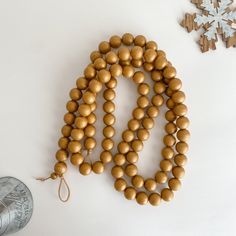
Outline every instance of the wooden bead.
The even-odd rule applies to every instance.
[[[58,146],[62,149],[66,149],[68,147],[69,139],[65,137],[61,137],[58,142]]]
[[[65,162],[57,162],[54,167],[54,169],[55,173],[59,175],[59,176],[63,175],[66,171],[67,170],[67,166]]]
[[[112,139],[106,138],[102,141],[102,146],[104,150],[108,151],[112,149],[114,145],[114,141],[113,143]]]
[[[90,65],[91,66],[87,66],[84,71],[84,74],[85,78],[90,79],[94,78],[96,75],[96,70]]]
[[[131,142],[133,140],[135,136],[134,137],[134,132],[133,132],[130,130],[126,130],[122,133],[122,137],[125,142]]]
[[[56,153],[56,159],[61,162],[66,161],[68,159],[68,155],[67,151],[63,150],[58,150]]]
[[[114,161],[116,165],[120,166],[124,165],[126,160],[125,161],[125,156],[123,154],[117,153],[114,157]]]
[[[131,146],[133,150],[133,151],[138,152],[142,151],[143,147],[143,142],[140,140],[136,139],[131,142]]]
[[[113,177],[119,179],[117,178],[121,178],[124,174],[124,171],[122,167],[118,166],[114,166],[111,171],[111,173]]]
[[[166,56],[166,53],[165,52],[161,50],[157,50],[157,56]]]
[[[95,102],[95,97],[93,93],[89,91],[86,91],[83,95],[83,101],[87,104],[91,104]]]
[[[147,95],[148,94],[150,90],[150,86],[149,85],[145,83],[141,83],[140,85],[139,83],[138,89],[138,93],[141,95]]]
[[[82,175],[89,175],[90,174],[92,169],[91,165],[87,162],[84,162],[79,166],[79,170]]]
[[[127,47],[123,47],[119,49],[118,52],[118,56],[120,60],[125,61],[129,60],[130,58],[130,52],[128,48]]]
[[[128,123],[128,128],[132,131],[136,131],[140,126],[140,125],[139,121],[135,119],[131,119]]]
[[[76,84],[78,89],[83,90],[87,88],[88,84],[88,80],[86,78],[82,77],[81,76],[78,80],[77,78]]]
[[[162,156],[166,159],[172,159],[174,155],[174,152],[172,148],[170,147],[166,147],[162,149]]]
[[[129,163],[133,163],[133,164],[137,162],[138,160],[138,154],[137,153],[133,151],[129,151],[126,156],[126,158]]]
[[[166,146],[171,147],[176,143],[176,140],[174,136],[169,134],[169,135],[164,136],[163,141],[163,142]]]
[[[96,140],[94,138],[88,137],[90,138],[86,138],[84,142],[84,145],[87,150],[91,150],[95,148],[96,144]]]
[[[128,66],[124,66],[123,69],[122,73],[124,77],[129,78],[131,78],[134,74],[134,68],[132,66],[126,65]]]
[[[71,90],[70,93],[70,98],[75,101],[81,100],[80,99],[82,96],[82,94],[80,90],[76,88],[75,88]]]
[[[134,44],[137,46],[144,47],[146,43],[146,39],[143,35],[139,35],[137,36],[136,36],[134,40]]]
[[[66,107],[69,112],[73,112],[77,111],[78,105],[75,101],[69,101],[66,106]]]
[[[158,184],[162,184],[166,183],[168,178],[166,173],[162,171],[158,171],[155,176],[155,179]]]
[[[127,187],[124,192],[124,195],[126,199],[130,200],[134,200],[136,196],[136,190],[132,187]]]
[[[163,94],[165,92],[166,88],[165,84],[162,82],[156,82],[154,85],[154,90],[156,94]]]
[[[169,98],[166,103],[166,105],[169,109],[173,109],[175,106],[175,102],[171,99]]]
[[[122,42],[120,37],[116,35],[112,36],[111,35],[109,42],[111,47],[116,48],[120,47],[120,46]]]
[[[134,73],[133,77],[133,81],[138,84],[143,83],[145,78],[145,76],[143,72],[139,71],[138,71]]]
[[[105,54],[111,50],[110,45],[108,42],[104,41],[103,41],[99,44],[99,48],[98,46],[100,52],[104,54]]]
[[[157,50],[158,46],[157,46],[156,42],[152,41],[148,41],[146,44],[146,49],[150,49]]]
[[[68,137],[70,136],[72,128],[70,125],[67,125],[63,126],[63,127],[61,131],[63,135],[63,136]]]
[[[120,178],[116,180],[114,184],[115,189],[120,192],[124,191],[126,188],[127,184],[125,180],[121,178]]]
[[[140,96],[137,100],[137,105],[141,108],[146,108],[149,104],[149,100],[147,96]]]
[[[89,88],[91,92],[96,93],[100,92],[102,88],[102,83],[99,81],[95,79],[92,79],[89,84]]]
[[[88,124],[94,124],[96,121],[96,115],[93,113],[90,114],[90,115],[86,117],[88,122]]]
[[[114,99],[116,95],[114,90],[112,89],[106,89],[103,94],[103,97],[107,100],[113,100]]]
[[[169,180],[168,184],[170,189],[174,191],[176,191],[180,189],[181,185],[181,183],[179,179],[173,178]]]
[[[101,161],[97,161],[93,164],[92,168],[93,172],[97,174],[100,174],[104,172],[104,165]]]
[[[187,159],[185,155],[181,154],[177,154],[174,158],[174,160],[177,166],[181,166],[182,167],[186,165],[187,161]]]
[[[159,113],[159,109],[155,106],[150,106],[147,111],[148,116],[151,118],[156,118],[157,117]]]
[[[94,62],[94,66],[96,70],[98,70],[105,69],[107,65],[106,61],[102,58],[97,58]]]
[[[118,58],[115,52],[111,51],[107,53],[105,57],[107,63],[111,65],[111,64],[115,64],[118,60]]]
[[[190,134],[188,130],[186,129],[182,129],[177,132],[177,137],[180,141],[185,142],[187,142],[189,140],[190,136]]]
[[[113,125],[115,123],[116,119],[114,115],[110,113],[107,114],[103,117],[103,121],[105,125]],[[105,109],[110,109],[108,108],[107,108]]]
[[[155,71],[155,70],[151,72],[151,76],[152,80],[157,82],[162,80],[162,73],[159,71]]]
[[[144,53],[144,60],[148,63],[152,63],[156,58],[157,54],[155,50],[151,49],[147,49]]]
[[[137,192],[136,199],[137,203],[141,205],[144,205],[148,203],[148,197],[146,193],[144,192],[139,192],[138,194]]]
[[[154,65],[152,63],[148,63],[146,61],[143,65],[143,69],[147,72],[151,72],[154,68]]]
[[[137,60],[138,60],[142,59],[143,53],[143,49],[142,48],[138,46],[134,46],[131,50],[131,55],[132,59]]]
[[[140,68],[142,65],[143,64],[142,59],[136,60],[132,59],[131,62],[132,65],[136,68]]]
[[[132,181],[131,181],[133,186],[136,188],[142,188],[144,184],[144,180],[142,176],[138,175],[136,175],[132,177]]]
[[[127,153],[129,150],[129,144],[125,142],[120,142],[118,145],[118,151],[123,154]]]
[[[98,72],[98,78],[101,83],[105,83],[109,82],[109,81],[111,78],[111,73],[107,70],[103,69],[99,71]]]
[[[103,129],[103,133],[104,137],[108,138],[112,138],[115,134],[115,130],[112,126],[108,126]]]
[[[148,199],[151,205],[156,206],[158,206],[161,202],[161,196],[160,195],[156,193],[152,193],[149,197],[149,199]]]
[[[90,115],[91,111],[91,109],[89,105],[87,104],[81,104],[78,109],[78,111],[80,115],[85,117],[89,115]]]
[[[105,163],[108,163],[112,161],[112,156],[111,152],[107,151],[103,151],[103,153],[102,151],[100,155],[100,159],[103,163],[107,164]]]
[[[96,132],[96,128],[92,125],[88,125],[84,130],[84,134],[88,137],[93,137],[94,136]]]
[[[171,201],[172,200],[174,196],[173,192],[169,189],[168,188],[164,188],[161,192],[161,198],[165,201]]]
[[[185,99],[185,94],[181,91],[176,91],[178,92],[174,92],[172,95],[172,97],[171,97],[174,103],[183,103]]]
[[[72,154],[70,159],[71,163],[75,166],[78,166],[82,164],[84,160],[84,156],[83,158],[82,154],[78,153],[74,153],[76,154]]]
[[[101,53],[98,51],[94,51],[90,54],[90,58],[92,62],[93,62],[98,58],[102,57]]]
[[[142,125],[145,129],[149,130],[153,128],[154,124],[154,120],[153,119],[149,117],[145,117],[142,122]]]
[[[96,102],[95,102],[91,104],[90,105],[91,112],[94,112],[96,110],[97,106]]]
[[[110,70],[109,68],[112,77],[118,77],[122,75],[122,73],[123,69],[122,69],[121,65],[118,64],[114,64],[110,66]],[[112,87],[110,85],[110,88],[113,88],[116,86],[116,82],[114,87],[113,85]],[[108,83],[110,82],[111,84],[111,79]]]
[[[139,107],[138,107],[134,109],[132,113],[134,119],[139,120],[143,118],[145,114],[144,109],[143,109]]]
[[[179,104],[175,106],[173,110],[176,115],[178,116],[182,116],[186,115],[187,111],[187,109],[186,105],[182,104]]]
[[[162,160],[160,163],[160,167],[162,171],[167,172],[171,171],[173,166],[172,162],[169,160]]]
[[[171,66],[167,66],[164,70],[163,72],[163,76],[168,79],[172,79],[173,78],[176,76],[176,69],[175,68]]]
[[[148,130],[146,129],[140,129],[137,131],[137,135],[138,139],[140,139],[141,141],[145,141],[149,138],[149,134],[150,135]]]
[[[128,164],[125,169],[126,176],[127,175],[131,177],[136,175],[137,173],[137,167],[133,164]]]
[[[175,121],[176,117],[176,114],[171,110],[170,110],[166,112],[165,117],[167,121],[171,122]]]
[[[176,151],[180,154],[186,154],[187,153],[189,148],[188,149],[188,144],[184,142],[178,142],[176,145]]]
[[[154,65],[155,69],[159,70],[163,70],[168,64],[168,62],[165,56],[158,56],[155,61]]]
[[[169,82],[169,88],[174,91],[180,90],[182,86],[182,83],[180,79],[175,78],[173,79]]]
[[[77,117],[75,120],[75,124],[77,128],[82,129],[83,129],[87,126],[88,122],[87,118],[80,116],[82,117]]]
[[[68,145],[68,150],[72,153],[78,153],[81,149],[82,147],[80,142],[76,141],[70,141],[70,143]]]
[[[111,101],[106,101],[103,106],[103,110],[108,113],[110,113],[114,112],[115,108],[115,104]]]
[[[164,101],[164,100],[163,96],[158,94],[158,95],[153,96],[152,100],[152,104],[155,106],[159,107],[163,105]]]
[[[64,120],[66,124],[71,125],[73,124],[75,119],[75,115],[71,113],[66,113],[64,117]]]
[[[184,176],[185,172],[184,168],[179,166],[177,166],[172,169],[172,173],[174,177],[180,179]]]
[[[157,186],[156,181],[153,179],[147,179],[146,181],[145,179],[144,185],[145,189],[151,192],[151,191],[155,191],[155,190]]]
[[[189,125],[189,121],[187,117],[180,117],[176,120],[176,124],[178,128],[183,129],[187,129]]]
[[[133,43],[134,39],[133,35],[129,33],[125,33],[122,37],[122,41],[124,44],[129,46],[130,45]]]

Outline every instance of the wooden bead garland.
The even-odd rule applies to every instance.
[[[67,201],[70,194],[68,186],[64,178],[67,168],[66,162],[71,161],[72,165],[76,166],[82,175],[87,175],[93,172],[97,174],[103,173],[107,164],[114,161],[111,173],[115,180],[114,186],[117,191],[123,192],[126,199],[131,200],[136,199],[137,203],[143,205],[149,203],[155,206],[160,204],[161,200],[170,201],[181,185],[180,179],[184,176],[184,166],[187,160],[186,156],[190,134],[188,130],[189,121],[186,116],[187,108],[183,103],[186,95],[181,91],[182,84],[180,79],[176,78],[176,70],[166,58],[165,52],[158,50],[157,44],[153,41],[147,41],[145,37],[141,35],[135,37],[131,34],[127,33],[120,37],[115,35],[110,38],[109,42],[104,41],[99,44],[98,49],[90,54],[91,63],[85,68],[83,77],[77,79],[75,88],[70,91],[70,100],[66,106],[68,111],[64,117],[65,124],[62,129],[62,136],[58,141],[59,149],[56,153],[57,162],[54,167],[54,172],[47,178],[41,180],[61,178],[60,187],[64,180],[68,190],[68,195],[66,199],[62,199],[59,188],[59,196],[62,201]],[[164,147],[161,152],[163,159],[160,163],[159,169],[151,178],[145,179],[139,174],[136,164],[139,158],[139,152],[143,150],[144,142],[149,139],[150,132],[153,127],[160,108],[165,102],[168,109],[165,114],[166,122],[165,129],[166,134],[163,139]],[[113,138],[115,131],[114,124],[117,118],[114,116],[115,106],[114,100],[116,96],[115,88],[120,75],[132,79],[136,83],[139,96],[137,100],[137,106],[132,113],[133,118],[127,122],[127,129],[123,131],[121,140],[116,147]],[[96,130],[95,126],[96,120],[96,96],[101,90],[105,86],[103,94],[104,100],[103,109],[105,113],[103,119],[104,124],[102,146],[103,150],[100,155],[100,159],[92,163],[85,156],[91,154],[97,143],[94,137]],[[153,85],[154,95],[151,100],[147,97],[151,89],[145,81],[145,75],[141,68],[150,74]],[[163,186],[159,194],[156,190],[157,186]]]

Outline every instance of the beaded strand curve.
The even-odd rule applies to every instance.
[[[54,171],[49,178],[53,179],[61,178],[60,187],[67,169],[67,162],[69,158],[71,163],[78,168],[81,175],[87,175],[93,172],[97,174],[103,173],[106,166],[109,162],[114,162],[111,173],[115,180],[114,186],[117,191],[123,192],[126,199],[131,200],[136,199],[137,203],[143,205],[149,202],[152,206],[159,205],[161,200],[170,201],[181,185],[180,179],[184,176],[184,166],[187,160],[186,156],[190,134],[188,130],[189,121],[186,116],[187,108],[184,104],[185,94],[181,90],[182,83],[180,79],[176,78],[176,70],[166,58],[165,52],[158,50],[157,44],[153,41],[147,41],[145,37],[141,35],[135,36],[126,32],[122,37],[112,36],[108,42],[104,41],[99,44],[98,51],[92,52],[90,56],[91,62],[84,70],[84,76],[77,79],[75,88],[70,91],[70,101],[66,104],[67,112],[64,117],[65,124],[62,129],[62,137],[58,140],[59,149],[56,153],[57,162],[54,167]],[[145,179],[139,174],[136,164],[139,158],[139,152],[143,150],[144,142],[149,139],[150,130],[154,127],[155,119],[159,114],[159,109],[165,102],[168,109],[165,115],[166,122],[165,129],[166,134],[163,139],[164,147],[161,152],[163,159],[160,163],[159,169],[152,178]],[[131,78],[137,85],[138,95],[137,106],[132,113],[132,119],[128,121],[127,128],[122,134],[122,139],[117,146],[117,152],[113,156],[114,142],[115,129],[113,125],[117,121],[114,115],[117,78],[122,75],[127,78]],[[85,158],[91,154],[97,143],[94,137],[96,130],[95,126],[96,120],[95,112],[97,107],[96,96],[102,89],[105,84],[103,95],[104,100],[103,109],[105,113],[103,119],[104,124],[102,146],[103,150],[100,155],[100,159],[93,163]],[[148,98],[151,88],[145,81],[145,73],[139,67],[150,74],[153,85],[154,96],[150,99]],[[160,193],[156,192],[157,187],[162,187]],[[67,201],[62,199],[59,192],[60,200]]]

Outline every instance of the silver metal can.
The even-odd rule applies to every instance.
[[[23,228],[29,221],[32,215],[33,209],[33,200],[32,195],[30,191],[26,185],[17,179],[12,177],[4,177],[0,179],[0,236],[16,232]]]

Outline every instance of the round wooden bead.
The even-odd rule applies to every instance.
[[[143,109],[139,107],[138,107],[134,109],[132,113],[134,119],[139,120],[143,118],[145,114],[144,109]]]
[[[94,66],[96,70],[98,70],[105,69],[107,65],[106,61],[102,58],[97,58],[94,62]]]
[[[182,168],[185,164],[186,166],[187,160],[187,159],[185,155],[181,154],[177,154],[174,158],[174,160],[177,166],[182,166]]]
[[[172,79],[173,78],[176,76],[176,69],[175,68],[171,66],[167,66],[164,70],[163,72],[163,76],[168,79]]]
[[[169,160],[162,160],[160,163],[160,167],[162,171],[167,172],[172,170],[173,165],[171,161]]]
[[[134,73],[133,77],[133,81],[138,84],[143,83],[145,78],[145,76],[143,72],[139,71],[138,71]]]
[[[148,130],[146,129],[140,129],[137,131],[137,135],[138,139],[140,139],[141,141],[145,141],[149,138],[149,134],[150,135]]]
[[[118,56],[120,60],[125,61],[129,60],[130,58],[130,52],[128,48],[126,47],[122,47],[124,48],[120,48],[118,51]]]
[[[144,53],[144,60],[148,63],[152,63],[155,59],[157,55],[156,51],[152,49],[147,49]]]
[[[100,52],[104,54],[105,54],[111,50],[110,45],[108,42],[104,41],[103,41],[99,44],[99,48],[98,46]]]
[[[114,112],[115,108],[115,104],[111,101],[106,101],[103,106],[103,110],[108,113],[110,113]]]
[[[102,151],[104,152],[101,152],[100,156],[100,160],[104,163],[108,163],[112,161],[112,156],[111,152],[107,151]]]
[[[81,149],[82,147],[80,142],[76,141],[70,141],[70,143],[68,145],[68,150],[72,153],[78,153]]]
[[[125,171],[126,175],[131,176],[129,177],[134,176],[137,174],[137,167],[133,164],[128,164],[125,169]]]
[[[91,113],[91,109],[89,105],[87,104],[81,104],[78,109],[79,114],[82,116],[86,117],[87,116]]]
[[[154,90],[156,94],[163,94],[165,92],[166,88],[165,84],[162,82],[155,82],[154,86]]]
[[[116,95],[114,90],[112,89],[106,89],[103,94],[103,97],[107,100],[113,100],[114,99]]]
[[[79,166],[84,161],[84,157],[81,155],[83,154],[77,153],[73,154],[72,154],[70,159],[71,163],[75,166]]]
[[[149,104],[149,100],[147,96],[140,96],[137,100],[137,105],[141,108],[146,108]]]
[[[59,175],[59,176],[63,175],[66,171],[67,170],[67,166],[65,162],[57,162],[54,167],[54,169],[55,173]]]
[[[84,71],[84,74],[85,78],[90,79],[94,78],[96,75],[96,71],[93,67],[89,65],[89,66],[86,67]]]
[[[176,140],[174,136],[169,134],[165,136],[164,135],[163,142],[166,146],[171,147],[176,143]]]
[[[155,61],[154,65],[155,69],[159,70],[163,70],[168,64],[168,62],[165,56],[158,56]]]
[[[115,64],[118,60],[118,58],[115,52],[111,51],[107,53],[105,57],[107,63],[111,65],[111,64]]]
[[[152,100],[152,104],[155,106],[159,107],[163,105],[164,101],[164,99],[162,95],[157,95],[153,96]]]
[[[84,162],[79,166],[79,170],[82,175],[89,175],[90,174],[92,169],[91,165],[87,162]]]
[[[127,187],[124,192],[124,195],[126,199],[130,200],[134,200],[136,196],[136,190],[132,187]]]
[[[88,84],[88,80],[86,78],[82,77],[81,76],[78,80],[77,78],[76,84],[78,89],[83,90],[87,88]]]
[[[150,90],[150,86],[149,85],[145,83],[141,83],[140,85],[139,83],[138,89],[138,93],[141,95],[147,95],[148,94]]]
[[[161,202],[161,196],[160,195],[156,193],[152,193],[149,197],[149,199],[148,199],[151,205],[156,206],[158,206]]]
[[[148,197],[146,193],[144,192],[139,192],[138,194],[137,192],[136,199],[137,203],[141,205],[144,205],[148,203]]]
[[[111,173],[113,177],[119,179],[117,178],[121,178],[124,174],[124,171],[122,167],[118,166],[114,166],[111,171]]]
[[[162,73],[159,71],[154,70],[154,71],[151,72],[151,77],[153,81],[161,81],[162,79]]]
[[[173,79],[169,82],[169,88],[174,91],[180,90],[182,86],[182,83],[180,79],[175,78]]]
[[[128,66],[124,66],[123,69],[122,73],[124,77],[129,78],[131,78],[134,74],[134,68],[132,66],[126,65]]]
[[[90,54],[90,58],[92,62],[93,62],[98,58],[102,57],[101,53],[98,51],[94,51]]]
[[[138,60],[142,59],[143,53],[143,49],[142,48],[138,46],[134,46],[131,50],[131,55],[132,59],[137,60]]]
[[[117,179],[116,178],[114,185],[115,189],[120,192],[124,191],[126,188],[127,184],[125,180],[121,178]]]
[[[146,49],[150,49],[157,50],[158,47],[156,42],[152,41],[148,41],[146,44]]]
[[[58,150],[56,153],[56,159],[61,162],[66,161],[68,157],[68,155],[67,151],[63,150]]]
[[[112,36],[111,35],[109,42],[111,47],[116,48],[120,47],[120,46],[122,42],[120,37],[116,35]]]
[[[91,92],[96,93],[100,92],[102,88],[102,83],[99,81],[95,79],[92,79],[89,84],[89,88]]]
[[[69,139],[65,137],[61,137],[58,142],[59,147],[62,149],[66,149],[68,146],[68,144],[70,140]]]
[[[162,156],[166,159],[172,159],[174,155],[174,152],[172,148],[170,147],[166,147],[162,149]]]
[[[131,119],[128,123],[128,128],[132,131],[136,131],[140,126],[140,125],[139,121],[135,119]]]
[[[186,154],[187,153],[189,148],[188,149],[188,144],[184,142],[178,142],[176,145],[176,151],[180,154]]]
[[[87,150],[91,150],[95,148],[96,144],[96,140],[93,138],[89,137],[85,139],[84,144],[84,145]]]
[[[143,148],[143,142],[141,140],[137,139],[136,139],[132,141],[131,144],[132,149],[136,152],[140,152]]]
[[[162,171],[158,171],[155,176],[155,179],[158,184],[161,184],[166,183],[168,178],[166,173]]]
[[[180,141],[185,142],[187,142],[189,140],[190,136],[190,135],[189,131],[185,129],[182,129],[177,132],[177,137]]]
[[[148,116],[151,118],[156,118],[157,117],[159,113],[159,109],[155,106],[150,106],[147,111]]]
[[[129,46],[130,45],[133,43],[134,39],[133,35],[129,33],[125,33],[122,37],[122,41],[124,44]]]
[[[76,88],[75,88],[71,90],[70,93],[70,98],[75,101],[78,101],[82,96],[82,94],[80,90]]]
[[[128,143],[126,142],[120,142],[118,145],[118,151],[123,154],[127,153],[129,151],[129,147],[130,148]]]
[[[174,196],[173,192],[169,189],[168,188],[164,188],[161,192],[161,198],[165,201],[171,201],[172,200]]]
[[[108,151],[112,149],[114,144],[115,143],[111,140],[113,139],[105,138],[102,142],[102,146],[104,150]]]
[[[71,113],[66,113],[64,117],[64,120],[66,124],[71,125],[73,124],[75,119],[75,115]]]
[[[95,97],[93,93],[89,91],[86,91],[83,95],[83,101],[87,104],[91,104],[95,102]]]
[[[180,166],[177,166],[172,169],[172,173],[174,177],[180,179],[184,176],[185,172],[184,168]]]
[[[147,179],[146,181],[145,179],[144,185],[145,189],[149,191],[155,191],[155,190],[157,186],[156,181],[153,179]]]
[[[111,64],[109,71],[110,69],[111,76],[114,77],[118,77],[122,75],[123,70],[121,66],[122,65],[117,64],[113,64],[112,66]],[[113,86],[111,87],[109,84],[108,87],[112,88],[114,88],[116,85],[114,78],[113,79],[113,84],[112,82]],[[107,84],[109,83],[111,84],[112,80],[111,82],[112,78]]]
[[[94,124],[96,121],[96,115],[93,113],[90,114],[90,115],[86,117],[88,122],[88,124]]]
[[[88,137],[93,137],[95,135],[96,131],[95,127],[92,125],[88,125],[84,130],[84,134]]]
[[[100,174],[104,172],[104,165],[101,161],[97,161],[93,164],[92,168],[93,172],[97,174]]]
[[[144,184],[144,180],[142,176],[138,175],[136,175],[132,177],[132,181],[131,181],[133,186],[136,188],[142,188]]]
[[[129,151],[126,155],[126,158],[129,163],[136,163],[138,160],[138,154],[137,153],[133,151]]]
[[[124,165],[126,160],[125,161],[125,156],[123,154],[117,153],[114,157],[114,163],[119,166],[120,166]]]
[[[146,39],[143,35],[139,35],[137,36],[136,36],[134,40],[134,44],[137,46],[144,47],[146,43]]]
[[[77,110],[78,106],[77,102],[73,101],[69,101],[66,106],[67,110],[70,112],[75,112]]]
[[[188,128],[189,124],[189,121],[187,117],[179,117],[176,121],[176,123],[177,127],[181,129],[185,129]]]
[[[103,133],[104,137],[108,138],[112,138],[115,134],[115,129],[111,126],[107,126],[103,129]]]
[[[171,122],[167,123],[165,127],[165,131],[169,134],[174,134],[177,130],[177,128],[175,124]]]
[[[105,125],[113,125],[115,123],[116,119],[114,115],[110,113],[106,114],[103,118],[103,121]],[[109,107],[107,107],[104,109],[109,109]]]
[[[152,119],[153,118],[147,117],[143,119],[142,122],[143,127],[148,130],[152,129],[154,125],[154,120]]]
[[[104,69],[103,69],[99,71],[98,72],[98,78],[101,83],[105,83],[109,82],[109,81],[111,78],[111,73],[108,71]]]
[[[180,189],[181,185],[181,184],[180,180],[176,178],[173,178],[169,180],[168,184],[171,190],[176,191]]]
[[[87,126],[88,122],[87,118],[80,116],[82,117],[77,117],[75,120],[75,124],[77,128],[82,129],[83,129]]]
[[[174,92],[171,97],[174,103],[183,103],[185,99],[185,94],[181,91],[176,91],[178,92]]]
[[[133,140],[135,136],[134,137],[134,132],[133,132],[130,130],[126,130],[122,133],[122,137],[125,142],[131,142]]]
[[[186,105],[182,104],[179,104],[175,106],[173,110],[176,115],[178,116],[182,116],[186,115],[187,111],[187,109]]]
[[[70,136],[72,128],[70,125],[67,125],[63,126],[63,127],[61,131],[63,135],[63,136],[68,137]]]

